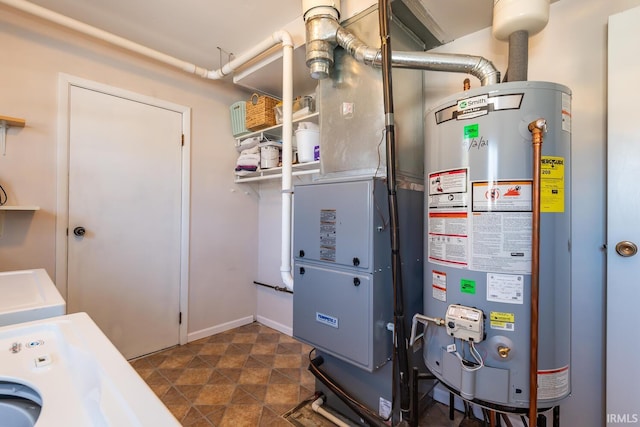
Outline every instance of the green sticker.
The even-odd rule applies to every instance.
[[[464,131],[463,129],[464,135],[464,139],[466,139],[477,138],[479,134],[479,125],[477,124],[472,124],[470,125],[464,126]]]
[[[476,294],[476,282],[472,280],[465,279],[461,279],[460,285],[461,287],[461,292],[463,293],[472,294]]]

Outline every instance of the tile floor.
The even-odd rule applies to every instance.
[[[292,426],[281,415],[312,395],[314,391],[314,379],[307,369],[310,347],[257,322],[132,361],[132,365],[141,376],[161,399],[183,426],[288,426]]]
[[[253,323],[238,328],[132,361],[132,365],[182,424],[191,427],[211,426],[222,427],[292,427],[291,423],[280,416],[314,395],[314,377],[307,369],[310,346],[303,344],[288,336],[258,323]],[[436,427],[458,426],[461,418],[458,414],[455,422],[448,420],[448,410],[445,405],[435,404],[421,417],[420,424]]]

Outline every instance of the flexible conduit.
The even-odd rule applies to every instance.
[[[188,73],[212,80],[218,80],[232,73],[239,67],[275,46],[281,44],[283,49],[283,88],[282,99],[283,103],[282,194],[282,221],[281,274],[283,283],[287,289],[293,290],[293,282],[291,262],[292,180],[292,141],[293,131],[292,116],[293,94],[293,42],[290,34],[285,31],[279,31],[275,32],[252,48],[217,70],[210,70],[179,59],[68,17],[24,0],[0,0],[0,3],[103,41],[181,70]]]

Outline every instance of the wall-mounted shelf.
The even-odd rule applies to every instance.
[[[11,206],[6,205],[2,205],[1,207],[0,205],[0,211],[36,211],[40,209],[40,207],[38,206],[21,206],[9,205]]]
[[[2,156],[6,155],[6,134],[9,127],[25,127],[26,121],[23,119],[0,115],[0,149],[2,152]]]
[[[274,167],[276,168],[262,169],[240,176],[236,174],[235,183],[242,183],[275,179],[282,177],[282,167]],[[292,175],[294,176],[314,174],[319,172],[319,161],[315,161],[311,162],[292,164]]]
[[[276,168],[262,169],[241,175],[236,174],[235,183],[242,183],[275,179],[282,177],[282,167],[274,167]],[[237,143],[244,139],[258,136],[262,139],[280,140],[282,137],[282,123],[274,126],[247,134],[237,139]],[[292,175],[294,176],[314,174],[319,172],[319,160],[313,162],[299,163],[291,165],[293,170]],[[295,123],[307,121],[318,123],[319,116],[318,111],[314,113],[297,117],[293,119],[294,129],[295,130]]]
[[[2,237],[3,233],[5,216],[6,212],[33,212],[38,210],[41,208],[38,206],[26,206],[6,205],[2,205],[0,208],[0,237]]]
[[[273,126],[246,134],[240,137],[236,138],[238,142],[245,139],[257,136],[259,136],[262,138],[266,136],[269,139],[278,139],[278,140],[282,138],[282,124],[278,124]],[[319,112],[315,112],[310,114],[309,114],[298,117],[294,114],[293,125],[300,122],[309,121],[318,124]],[[295,126],[293,130],[295,133]]]

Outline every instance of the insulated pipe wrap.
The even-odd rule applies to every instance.
[[[509,40],[508,66],[507,77],[507,81],[526,81],[528,77],[528,43],[529,37],[528,32],[524,30],[514,32],[510,35]]]

